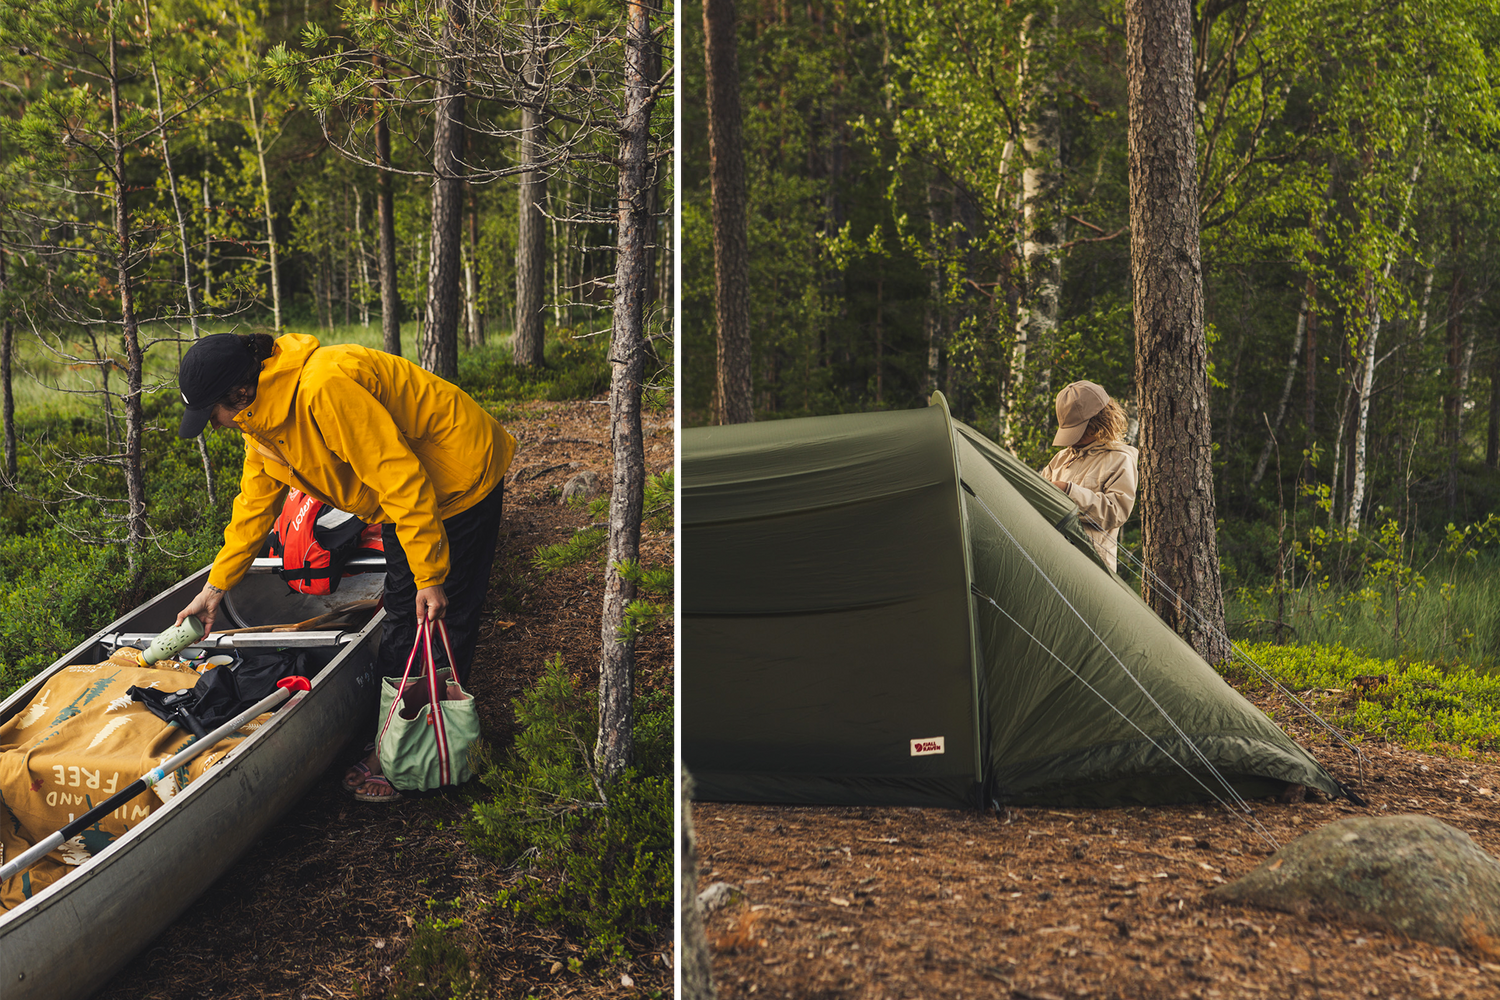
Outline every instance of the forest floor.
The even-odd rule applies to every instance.
[[[698,803],[693,805],[702,889],[721,881],[742,888],[746,898],[708,914],[706,927],[720,1000],[754,998],[1004,998],[1018,1000],[1178,1000],[1398,998],[1500,998],[1500,956],[1465,953],[1362,927],[1207,901],[1207,890],[1252,870],[1271,850],[1247,822],[1212,806],[1098,809],[1030,808],[986,812],[895,808],[782,807]],[[1500,755],[1458,760],[1367,742],[1363,808],[1346,802],[1253,803],[1257,820],[1279,845],[1346,815],[1427,814],[1464,831],[1492,855],[1500,852]],[[1358,778],[1352,758],[1295,723],[1278,698],[1265,691],[1250,694],[1347,785]]]
[[[477,780],[449,793],[386,804],[360,804],[340,788],[341,778],[374,732],[360,732],[306,796],[158,939],[110,981],[97,1000],[199,1000],[203,998],[338,998],[436,995],[402,976],[404,959],[422,917],[463,918],[455,938],[478,982],[474,997],[586,997],[671,996],[671,935],[650,943],[627,969],[569,971],[568,960],[582,951],[556,928],[514,921],[486,903],[521,874],[467,849],[463,826],[471,802],[486,794]],[[581,686],[597,687],[602,562],[574,565],[539,580],[530,558],[538,546],[564,541],[590,521],[587,512],[558,503],[559,489],[571,475],[589,468],[599,473],[601,490],[610,489],[609,406],[596,402],[528,403],[515,409],[506,425],[521,443],[506,484],[505,511],[484,624],[470,680],[487,742],[499,757],[511,744],[516,727],[511,706],[554,655],[561,654]],[[641,688],[671,687],[673,636],[668,625],[638,642],[636,678]],[[656,475],[673,468],[673,420],[669,411],[644,414],[647,472]],[[662,565],[672,560],[672,531],[642,530],[642,565]],[[622,987],[622,971],[634,982]]]

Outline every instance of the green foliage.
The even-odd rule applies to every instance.
[[[461,944],[454,940],[455,933],[463,926],[460,918],[444,919],[425,917],[416,922],[406,953],[397,964],[391,994],[392,1000],[467,1000],[484,996],[483,983],[471,972],[469,956]]]
[[[648,476],[644,491],[642,525],[658,530],[666,530],[672,527],[674,516],[675,492],[675,470],[669,469],[660,474]]]
[[[1332,723],[1359,736],[1384,738],[1423,751],[1472,753],[1500,750],[1500,676],[1480,672],[1462,664],[1448,667],[1420,660],[1376,659],[1360,655],[1340,645],[1281,646],[1258,644],[1245,647],[1245,653],[1284,685],[1305,695]],[[1238,684],[1255,684],[1245,667],[1235,666],[1230,675]]]
[[[675,569],[671,566],[643,569],[635,559],[616,565],[622,580],[635,585],[639,596],[626,606],[623,620],[617,632],[618,639],[622,642],[632,641],[655,628],[662,620],[670,618],[672,611],[671,596],[675,583]]]
[[[506,348],[493,345],[460,354],[458,385],[482,403],[536,399],[561,400],[590,399],[608,390],[610,379],[610,369],[607,356],[608,339],[569,328],[552,328],[548,333],[544,365],[536,368],[514,365]]]
[[[1462,528],[1449,524],[1441,541],[1415,531],[1404,531],[1390,518],[1359,534],[1316,526],[1287,544],[1287,572],[1280,584],[1275,577],[1275,532],[1263,524],[1235,525],[1224,533],[1238,569],[1225,575],[1236,584],[1228,591],[1227,610],[1231,631],[1251,637],[1273,636],[1278,626],[1286,637],[1298,643],[1338,644],[1367,655],[1384,655],[1440,662],[1462,662],[1483,670],[1500,664],[1500,516],[1493,515]]]
[[[571,565],[598,558],[608,540],[608,528],[591,526],[578,530],[568,541],[540,547],[533,554],[533,565],[545,575]]]
[[[619,961],[633,945],[646,946],[670,930],[672,891],[672,706],[666,692],[641,695],[635,706],[636,766],[608,788],[598,787],[591,752],[598,719],[594,693],[580,691],[558,656],[529,691],[514,703],[520,732],[510,758],[502,763],[481,759],[476,769],[495,798],[474,805],[466,826],[474,848],[523,867],[522,875],[496,898],[498,904],[520,915],[562,926],[584,938],[586,957]]]

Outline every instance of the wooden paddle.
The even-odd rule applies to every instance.
[[[267,632],[289,632],[306,631],[331,622],[351,612],[373,608],[379,604],[379,599],[365,599],[341,606],[329,612],[298,623],[245,627],[214,632],[213,635],[230,635]]]

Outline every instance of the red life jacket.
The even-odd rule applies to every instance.
[[[312,595],[334,594],[343,576],[355,575],[343,571],[350,558],[369,555],[383,555],[381,524],[367,525],[353,515],[335,508],[292,488],[270,538],[270,553],[283,559],[283,568],[278,574],[293,590]]]

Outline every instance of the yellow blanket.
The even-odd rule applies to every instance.
[[[193,687],[198,677],[195,671],[166,660],[149,669],[138,665],[137,650],[126,647],[101,664],[71,666],[58,672],[33,698],[29,706],[0,727],[0,863],[13,858],[173,756],[196,738],[190,733],[164,721],[125,694],[131,686],[172,691]],[[149,816],[156,805],[164,802],[230,752],[269,717],[269,713],[257,719],[76,836],[31,868],[0,884],[0,910],[8,910],[64,876]]]

